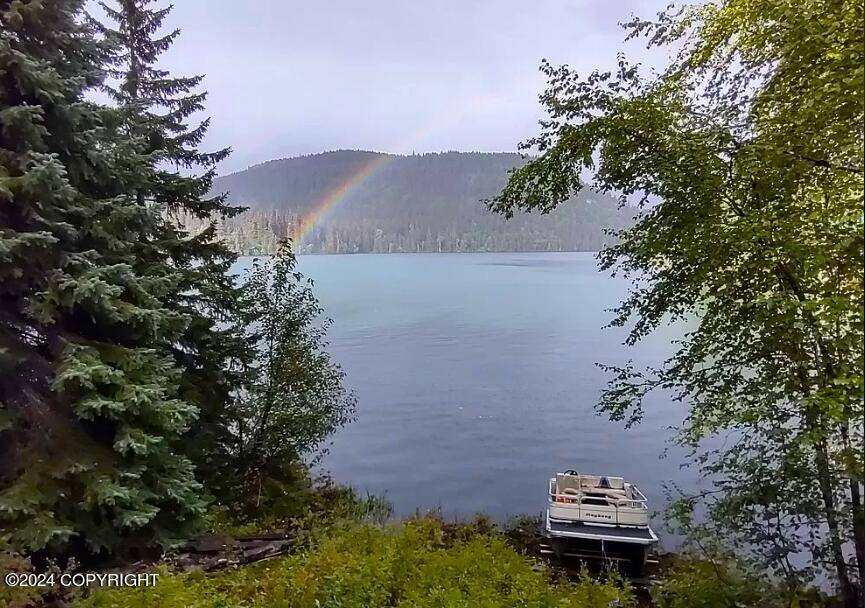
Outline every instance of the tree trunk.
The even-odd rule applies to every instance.
[[[853,505],[853,518],[854,542],[859,578],[858,584],[859,602],[859,606],[865,608],[865,509],[863,506],[859,485],[859,481],[852,477],[850,481],[851,489],[851,494]]]
[[[850,488],[854,543],[858,574],[858,588],[860,606],[865,607],[865,506],[863,506],[862,496],[860,488],[860,480],[857,476],[855,471],[849,471],[850,477]],[[850,445],[849,433],[847,427],[842,427],[842,437],[846,451],[855,449]]]
[[[829,543],[843,601],[844,608],[861,608],[857,592],[850,580],[848,572],[848,567],[844,558],[842,541],[833,491],[831,471],[826,440],[820,428],[821,435],[815,446],[815,460],[817,467],[818,483],[824,507],[824,512],[829,533]],[[806,419],[811,430],[816,431],[820,425],[814,407],[809,407],[806,411]]]
[[[810,431],[819,431],[820,435],[815,447],[818,479],[829,535],[831,551],[845,608],[865,608],[862,594],[865,581],[861,576],[865,565],[865,522],[861,517],[861,500],[859,496],[858,480],[851,476],[851,495],[853,515],[854,540],[859,576],[858,590],[850,580],[848,569],[843,552],[843,542],[837,517],[837,508],[835,501],[829,455],[824,426],[821,422],[819,412],[812,406],[808,406],[804,414]],[[835,378],[835,368],[830,354],[832,350],[828,348],[822,336],[820,328],[811,314],[806,311],[805,316],[814,332],[818,355],[822,363],[825,382]],[[789,289],[800,303],[804,304],[808,300],[795,274],[787,266],[778,263],[775,270],[783,289]],[[800,367],[798,372],[803,391],[807,395],[810,391],[811,385],[807,371]],[[841,434],[845,448],[850,445],[846,426],[841,424]]]

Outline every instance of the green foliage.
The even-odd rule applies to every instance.
[[[169,348],[179,340],[191,319],[170,302],[184,278],[171,266],[153,262],[162,258],[157,242],[165,223],[158,209],[137,204],[133,184],[153,178],[152,165],[139,156],[135,139],[118,136],[119,112],[85,101],[85,93],[102,84],[109,47],[97,41],[91,23],[83,19],[81,2],[0,2],[0,218],[0,293],[3,297],[0,318],[0,408],[4,420],[0,434],[0,545],[20,550],[56,550],[74,545],[96,551],[170,544],[202,514],[201,488],[195,479],[191,462],[178,451],[179,439],[198,411],[180,396]]]
[[[50,560],[39,570],[33,567],[30,559],[24,557],[19,554],[0,551],[0,572],[5,574],[10,572],[19,574],[36,573],[43,576],[43,585],[31,586],[18,586],[10,587],[0,581],[0,605],[4,608],[29,608],[59,605],[64,606],[74,599],[81,597],[80,588],[60,585],[60,577],[65,574],[73,574],[78,570],[79,564],[73,559],[67,560],[63,568],[54,561]]]
[[[23,608],[33,605],[40,598],[42,590],[35,587],[9,587],[4,584],[0,584],[0,606],[7,608]],[[26,573],[32,571],[32,565],[28,560],[16,554],[0,552],[0,572],[5,573],[11,572],[18,573]]]
[[[138,250],[138,257],[150,267],[167,266],[177,277],[165,304],[188,320],[167,351],[181,372],[176,382],[181,396],[198,409],[197,423],[184,434],[183,451],[195,464],[198,477],[217,497],[225,491],[225,464],[231,451],[234,394],[244,386],[252,352],[241,325],[241,290],[228,270],[237,258],[216,236],[215,223],[243,210],[229,205],[224,195],[210,195],[216,163],[228,156],[228,148],[207,153],[198,149],[210,121],[188,124],[195,114],[203,111],[206,93],[199,91],[203,76],[177,77],[158,67],[159,60],[180,34],[179,29],[165,30],[164,23],[172,7],[155,8],[153,0],[120,0],[100,3],[108,23],[94,24],[112,51],[106,68],[116,84],[106,88],[117,104],[119,135],[134,142],[136,151],[151,170],[149,174],[136,176],[133,186],[137,203],[157,211],[164,220],[157,235]],[[194,237],[186,232],[177,220],[181,216],[195,217],[201,226]]]
[[[803,590],[796,587],[790,588],[778,581],[767,580],[765,573],[747,569],[744,564],[733,557],[720,555],[711,558],[690,556],[685,556],[666,568],[660,581],[652,590],[652,599],[657,608],[728,608],[732,607],[775,608],[832,606],[836,603],[815,590]]]
[[[152,0],[126,0],[102,7],[115,29],[85,16],[82,2],[0,2],[0,278],[0,370],[5,378],[0,388],[0,546],[22,551],[129,553],[170,546],[199,527],[206,509],[204,489],[226,503],[264,508],[282,499],[294,466],[346,419],[353,403],[341,388],[342,375],[322,350],[324,327],[312,323],[320,311],[288,253],[252,273],[246,285],[238,285],[228,271],[236,256],[216,238],[216,220],[239,212],[221,195],[210,195],[215,166],[229,151],[200,152],[208,121],[190,127],[190,115],[202,110],[205,94],[196,91],[202,77],[176,78],[156,66],[179,32],[160,33],[170,8],[152,8]],[[95,89],[107,90],[116,103],[110,108],[84,100]],[[193,236],[181,229],[178,217],[193,217],[207,225]]]
[[[855,579],[865,580],[865,508],[863,504],[863,75],[863,7],[862,2],[762,0],[729,0],[661,13],[655,22],[636,20],[629,25],[632,37],[647,36],[650,44],[677,50],[667,71],[648,77],[621,57],[616,71],[580,77],[568,68],[542,64],[550,85],[542,98],[550,113],[541,134],[525,144],[540,155],[513,173],[508,185],[490,207],[509,216],[517,209],[548,211],[583,187],[583,170],[593,170],[592,186],[600,191],[642,199],[643,215],[600,255],[603,266],[633,278],[633,294],[618,308],[614,325],[633,323],[630,343],[670,320],[698,318],[698,327],[681,341],[678,352],[659,369],[617,368],[599,407],[614,419],[637,422],[645,393],[661,388],[690,406],[678,440],[693,450],[716,490],[686,499],[691,507],[702,502],[718,533],[742,551],[754,551],[775,573],[792,583],[832,575],[847,605],[856,605]]]
[[[354,399],[342,386],[343,373],[326,352],[325,334],[329,322],[320,320],[322,311],[311,290],[311,283],[296,270],[295,259],[286,243],[274,257],[256,261],[243,279],[245,287],[242,302],[244,317],[256,355],[247,387],[238,397],[236,408],[234,467],[238,477],[234,495],[237,510],[252,517],[271,511],[280,500],[287,482],[297,479],[298,471],[296,463],[313,455],[323,440],[350,419],[354,409]]]
[[[302,541],[312,530],[326,527],[341,521],[384,523],[392,514],[392,506],[383,498],[369,494],[361,495],[351,487],[337,484],[329,476],[311,479],[307,466],[295,462],[291,467],[292,471],[281,476],[278,483],[274,478],[265,480],[271,488],[262,504],[250,510],[214,505],[210,512],[211,529],[216,533],[228,535],[241,535],[289,530]]]
[[[398,527],[383,528],[356,524],[330,530],[313,549],[282,560],[208,577],[200,574],[172,575],[164,572],[155,588],[102,591],[75,606],[82,608],[128,608],[150,606],[201,608],[258,606],[370,608],[390,606],[411,607],[544,607],[607,608],[611,605],[636,606],[630,592],[614,582],[602,583],[583,578],[573,584],[551,584],[549,574],[543,567],[519,556],[497,535],[464,533],[461,538],[448,540],[441,522],[434,519],[417,519]]]
[[[166,219],[160,242],[168,263],[181,278],[171,304],[189,320],[170,351],[181,373],[177,380],[182,396],[198,408],[198,422],[185,434],[183,448],[209,492],[236,512],[253,519],[269,511],[270,517],[284,519],[294,514],[279,510],[290,503],[285,493],[307,475],[299,461],[314,451],[324,437],[347,421],[354,402],[341,387],[342,375],[323,349],[326,324],[316,322],[321,312],[308,285],[296,270],[293,256],[287,247],[270,261],[256,263],[252,271],[237,282],[227,273],[236,256],[217,237],[217,221],[228,220],[243,209],[229,205],[225,194],[211,194],[216,163],[228,154],[228,149],[209,153],[198,150],[209,121],[191,127],[186,123],[193,114],[202,110],[205,94],[196,91],[203,77],[174,77],[158,67],[158,60],[179,34],[178,30],[160,33],[171,8],[154,9],[152,0],[121,0],[116,8],[103,2],[102,7],[116,27],[99,29],[114,50],[110,72],[120,83],[110,90],[123,116],[125,132],[136,141],[154,169],[151,179],[137,182],[137,199],[160,210]],[[199,224],[194,237],[184,231],[180,218],[193,219]],[[200,174],[179,173],[175,167],[203,170]]]

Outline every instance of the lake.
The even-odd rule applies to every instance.
[[[357,419],[335,435],[322,465],[336,480],[388,498],[398,515],[439,508],[447,516],[465,517],[480,511],[500,519],[519,513],[539,514],[545,505],[548,476],[570,467],[583,472],[625,476],[642,488],[654,510],[663,507],[663,484],[674,481],[688,487],[694,483],[694,472],[680,470],[682,453],[673,449],[663,458],[672,425],[682,422],[684,407],[661,394],[647,400],[645,421],[629,430],[596,414],[593,409],[607,376],[595,363],[618,364],[633,358],[636,365],[657,365],[672,353],[671,341],[680,335],[681,328],[664,328],[636,347],[624,346],[625,330],[605,327],[613,314],[608,311],[627,295],[628,282],[599,271],[593,253],[500,253],[494,254],[414,254],[301,256],[298,268],[315,282],[315,292],[333,324],[329,334],[329,351],[347,374],[346,383],[358,396]]]

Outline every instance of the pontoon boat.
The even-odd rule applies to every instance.
[[[649,512],[645,495],[633,484],[620,477],[581,474],[571,469],[555,476],[549,480],[549,500],[542,531],[546,541],[541,545],[541,553],[554,553],[558,558],[575,557],[581,559],[593,559],[627,564],[627,570],[635,580],[643,577],[659,539],[649,525]]]
[[[649,516],[646,498],[635,485],[627,482],[621,477],[601,476],[580,474],[572,469],[549,479],[549,515],[550,519],[573,522],[596,523],[632,527],[649,527]]]

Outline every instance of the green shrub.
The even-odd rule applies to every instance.
[[[392,515],[392,506],[383,498],[369,494],[362,495],[349,486],[337,484],[328,475],[313,479],[306,465],[294,464],[295,473],[291,476],[285,476],[279,484],[272,479],[268,501],[269,508],[266,512],[249,514],[220,505],[213,506],[209,514],[211,532],[233,536],[287,530],[291,530],[296,534],[304,535],[314,528],[325,528],[341,520],[382,524]]]
[[[686,557],[668,568],[659,584],[653,590],[652,597],[657,608],[763,608],[818,607],[836,605],[818,590],[785,585],[780,581],[768,579],[766,574],[749,569],[747,562],[730,556],[717,556],[713,559]]]
[[[38,589],[23,587],[9,587],[0,581],[0,606],[7,608],[22,608],[29,605],[38,598],[40,594]],[[4,575],[9,572],[21,573],[32,572],[31,562],[17,554],[6,552],[0,552],[0,574]]]
[[[9,587],[2,578],[8,573],[25,574],[36,572],[30,559],[17,553],[0,551],[0,608],[30,608],[46,606],[65,606],[72,598],[80,596],[79,588],[60,585],[58,578],[63,574],[77,571],[78,563],[73,559],[66,561],[63,567],[50,560],[39,573],[51,576],[55,584],[48,585],[45,579],[45,586],[17,586]]]
[[[575,583],[552,584],[549,572],[539,563],[525,559],[508,547],[503,536],[483,530],[483,524],[466,525],[460,530],[435,518],[417,518],[398,526],[386,527],[357,524],[334,525],[310,550],[283,559],[210,576],[198,573],[172,575],[164,571],[154,588],[102,590],[75,605],[79,608],[149,608],[155,606],[170,608],[263,608],[273,606],[292,608],[370,608],[395,606],[405,608],[475,608],[517,606],[528,608],[560,607],[581,608],[607,608],[612,605],[636,606],[630,591],[612,582],[602,583],[584,577]]]

